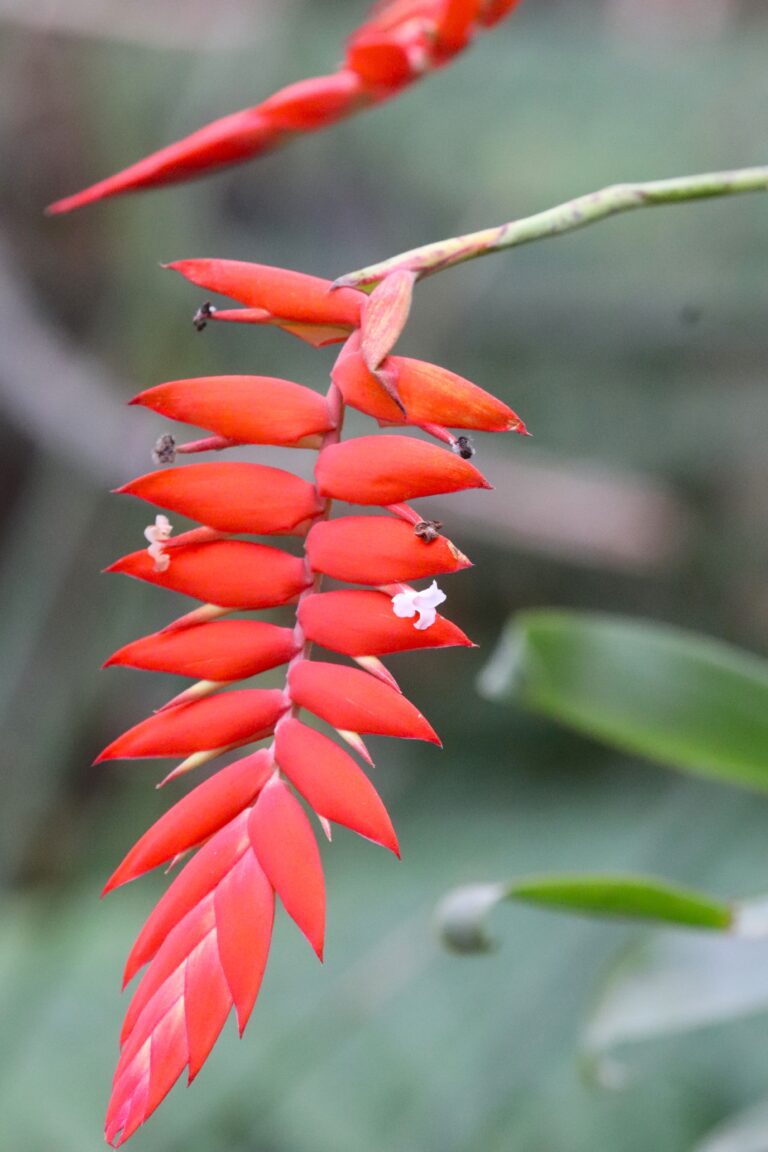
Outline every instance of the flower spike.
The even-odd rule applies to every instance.
[[[432,70],[443,66],[468,46],[476,31],[492,26],[516,6],[519,0],[394,0],[376,8],[372,17],[348,39],[343,66],[336,73],[291,84],[256,106],[222,118],[80,192],[57,201],[48,207],[49,214],[62,214],[112,196],[187,180],[264,154],[282,145],[291,135],[319,131],[359,111],[393,97]]]
[[[106,883],[105,893],[166,863],[185,862],[139,934],[126,966],[126,983],[145,967],[125,1018],[106,1129],[108,1140],[121,1144],[150,1116],[184,1070],[194,1079],[234,1006],[241,1032],[254,1006],[267,962],[276,897],[322,959],[325,940],[325,883],[317,840],[304,805],[312,810],[329,842],[336,823],[400,855],[397,838],[383,802],[352,753],[299,719],[302,709],[331,728],[368,768],[373,764],[362,738],[367,734],[441,743],[426,718],[402,693],[379,657],[393,652],[472,645],[460,628],[436,612],[446,598],[434,578],[468,569],[471,561],[441,532],[442,524],[409,505],[408,500],[491,485],[472,464],[470,440],[449,427],[488,431],[522,430],[520,418],[494,397],[445,369],[390,354],[410,309],[413,277],[392,277],[368,299],[357,291],[333,292],[329,282],[290,271],[232,261],[190,260],[173,266],[195,284],[231,297],[244,307],[232,316],[270,322],[322,344],[320,333],[344,340],[325,398],[295,382],[270,377],[230,376],[172,381],[144,391],[134,402],[210,434],[186,445],[158,440],[160,468],[119,488],[163,510],[146,534],[150,547],[122,557],[109,569],[200,600],[198,607],[161,631],[124,645],[106,662],[191,677],[194,683],[110,744],[98,759],[179,757],[164,784],[241,748],[246,750],[179,799],[139,840]],[[178,453],[229,450],[244,444],[312,447],[318,451],[312,482],[265,464],[230,460],[173,466]],[[382,422],[414,427],[439,439],[439,445],[405,435],[370,435],[341,440],[346,402]],[[389,34],[387,20],[357,50],[368,52],[368,66],[395,67],[376,36]],[[409,22],[396,20],[398,44],[412,67],[418,36]],[[242,682],[287,663],[284,687],[249,687]],[[267,607],[293,615],[292,627],[242,615]],[[469,6],[456,4],[443,35],[457,39]],[[240,535],[294,536],[285,549],[244,539]],[[350,659],[358,666],[312,658],[313,643]],[[299,90],[282,108],[283,124],[303,114]],[[167,513],[190,518],[198,525],[173,537]],[[332,509],[333,500],[380,510],[374,515]],[[403,4],[423,32],[426,4]],[[361,587],[321,591],[324,576]],[[433,583],[419,591],[408,582],[427,579]]]

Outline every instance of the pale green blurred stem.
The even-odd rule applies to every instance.
[[[532,242],[561,235],[618,214],[644,208],[768,190],[768,166],[763,166],[652,182],[615,185],[577,198],[545,211],[492,228],[444,240],[417,248],[339,278],[334,284],[368,289],[396,270],[411,269],[421,278],[470,260]]]

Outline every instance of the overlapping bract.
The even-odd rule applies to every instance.
[[[191,853],[141,931],[126,965],[126,983],[145,967],[126,1015],[106,1130],[109,1141],[122,1144],[156,1108],[184,1069],[194,1078],[234,1007],[241,1032],[257,999],[269,951],[276,896],[321,958],[325,939],[325,888],[318,844],[302,800],[328,833],[335,822],[399,855],[398,841],[383,802],[354,756],[329,735],[297,719],[302,708],[326,725],[371,766],[363,734],[440,742],[427,720],[402,693],[379,657],[410,649],[471,644],[458,627],[433,611],[415,621],[399,609],[420,599],[407,582],[459,571],[471,564],[458,548],[405,500],[490,485],[469,460],[468,442],[447,428],[525,431],[519,417],[489,394],[441,368],[389,354],[405,319],[403,281],[375,290],[369,301],[359,292],[331,293],[329,283],[295,272],[211,259],[174,264],[194,284],[229,295],[293,332],[297,324],[328,332],[336,326],[345,339],[326,398],[290,381],[242,376],[173,381],[143,392],[136,402],[213,434],[169,451],[168,456],[247,443],[318,447],[313,484],[281,468],[231,461],[173,466],[146,474],[118,489],[165,511],[147,534],[151,547],[122,557],[111,569],[195,598],[201,606],[165,629],[125,645],[105,663],[190,676],[192,686],[111,743],[98,758],[185,757],[166,780],[228,752],[266,739],[267,745],[238,757],[183,796],[141,837],[109,879],[105,892]],[[440,443],[390,433],[340,440],[345,400],[383,422],[423,429]],[[283,664],[289,665],[283,688],[233,685]],[[294,605],[291,626],[233,614]],[[174,537],[164,513],[196,520],[199,525]],[[332,500],[379,510],[377,515],[353,510],[330,519]],[[313,643],[358,665],[309,659]],[[321,592],[324,575],[359,587]],[[294,536],[280,548],[242,536]],[[421,595],[433,605],[445,598],[436,590]]]
[[[449,61],[466,48],[476,31],[493,26],[521,0],[391,0],[376,6],[370,19],[348,39],[342,67],[334,74],[293,83],[256,106],[215,121],[182,140],[164,148],[119,173],[50,206],[49,213],[61,213],[125,192],[182,181],[264,154],[283,144],[292,135],[317,131],[370,106],[392,98],[409,85]]]

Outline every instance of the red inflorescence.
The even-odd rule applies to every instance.
[[[48,210],[52,215],[67,212],[99,200],[136,190],[178,182],[264,154],[283,144],[292,135],[320,130],[365,108],[394,97],[404,88],[449,61],[466,48],[477,31],[493,25],[514,8],[521,0],[387,0],[377,5],[371,18],[348,39],[342,66],[336,73],[291,84],[256,106],[218,120],[88,188],[51,205]]]
[[[160,1103],[185,1067],[191,1080],[204,1062],[233,1006],[242,1032],[257,997],[269,950],[276,895],[320,957],[324,947],[325,893],[319,849],[300,796],[328,832],[333,821],[399,854],[395,832],[381,799],[350,751],[297,717],[304,708],[371,764],[362,734],[384,735],[440,743],[430,724],[402,694],[379,656],[411,649],[471,644],[464,633],[434,610],[445,597],[435,584],[419,592],[406,583],[468,568],[470,560],[404,500],[489,485],[468,459],[468,441],[445,428],[525,431],[514,411],[474,385],[436,366],[387,355],[365,363],[366,316],[374,317],[373,345],[383,350],[403,325],[402,284],[383,285],[369,298],[357,291],[331,292],[329,283],[284,270],[207,259],[173,265],[193,283],[230,294],[282,323],[344,328],[346,339],[325,398],[295,383],[256,376],[174,381],[146,391],[135,402],[215,434],[185,447],[194,452],[246,443],[317,447],[314,484],[281,469],[241,461],[194,464],[151,472],[118,490],[202,525],[175,538],[164,513],[147,532],[151,547],[119,559],[111,569],[187,594],[203,604],[164,630],[125,645],[106,662],[192,677],[197,683],[111,743],[98,758],[186,757],[171,778],[233,749],[267,740],[266,746],[235,759],[179,800],[133,847],[108,881],[106,892],[194,850],[140,932],[125,969],[126,983],[146,967],[126,1015],[106,1130],[110,1143],[124,1143]],[[442,444],[387,433],[341,441],[345,401],[382,421],[426,429]],[[237,612],[294,605],[292,627],[233,615]],[[287,663],[285,688],[227,687]],[[302,555],[234,535],[299,537]],[[380,514],[330,516],[332,500],[378,507]],[[310,660],[313,643],[358,664]],[[363,587],[321,592],[322,576]],[[382,372],[398,386],[399,407],[378,379]]]

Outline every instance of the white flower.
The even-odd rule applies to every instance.
[[[396,616],[400,618],[410,618],[418,614],[419,618],[413,626],[418,630],[424,630],[430,627],[435,622],[437,606],[446,601],[447,597],[438,587],[434,580],[428,589],[421,591],[408,589],[395,595],[392,599],[393,609]]]
[[[150,543],[147,551],[154,561],[155,572],[165,572],[170,564],[170,558],[164,550],[164,544],[171,536],[173,529],[166,515],[158,514],[155,523],[147,527],[144,532],[144,536]]]

